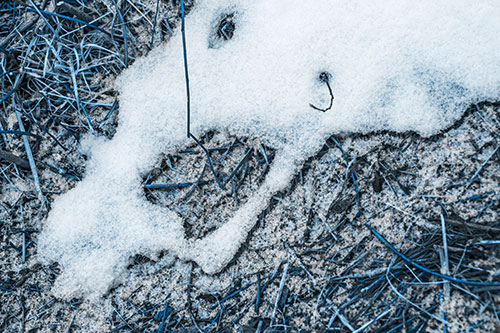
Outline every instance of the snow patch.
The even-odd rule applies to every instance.
[[[91,154],[85,177],[75,188],[55,200],[39,240],[39,251],[43,260],[59,262],[63,270],[54,290],[58,296],[101,295],[124,272],[130,256],[167,250],[184,260],[193,260],[208,274],[218,273],[231,260],[273,194],[285,187],[302,162],[320,148],[326,138],[333,133],[366,132],[380,130],[415,131],[425,136],[438,132],[458,119],[469,104],[478,101],[500,99],[500,8],[497,1],[411,1],[407,0],[347,1],[282,1],[250,0],[232,1],[221,7],[221,1],[200,0],[187,18],[186,24],[192,103],[192,132],[198,136],[209,130],[216,129],[235,136],[256,137],[277,151],[269,173],[260,188],[222,227],[200,240],[186,239],[180,217],[168,210],[154,205],[144,198],[141,176],[151,169],[161,153],[172,153],[192,142],[186,138],[185,108],[186,100],[182,47],[180,31],[166,44],[154,50],[123,73],[117,82],[120,98],[119,126],[113,140],[89,140],[86,145]],[[231,14],[235,29],[232,38],[226,40],[217,34],[221,19]],[[310,104],[324,109],[330,102],[328,87],[319,77],[324,71],[330,74],[329,83],[335,97],[332,108],[325,112],[313,109]]]

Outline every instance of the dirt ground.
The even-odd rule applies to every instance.
[[[477,101],[452,127],[427,139],[413,133],[336,134],[327,140],[323,148],[308,159],[287,189],[274,195],[234,260],[221,272],[210,277],[193,263],[180,261],[165,251],[150,258],[139,253],[130,259],[127,276],[121,276],[102,299],[56,299],[50,291],[60,271],[58,264],[44,265],[37,262],[37,239],[53,199],[76,185],[85,173],[86,156],[78,149],[81,136],[90,131],[111,138],[118,120],[119,107],[112,83],[118,73],[153,46],[167,39],[179,20],[179,5],[174,1],[94,1],[86,6],[76,1],[13,1],[0,4],[0,21],[8,23],[0,29],[1,100],[0,121],[0,332],[151,332],[303,332],[436,332],[500,332],[500,219],[500,103]],[[272,166],[273,148],[261,145],[258,138],[236,138],[212,131],[201,139],[210,150],[218,175],[233,175],[231,188],[221,191],[205,167],[204,151],[194,145],[162,158],[144,178],[145,182],[192,183],[160,190],[144,188],[144,196],[153,203],[171,208],[183,218],[188,237],[200,238],[216,228],[244,202]],[[73,77],[70,66],[76,51],[82,67],[88,66],[84,76]],[[80,99],[88,103],[80,109],[73,89],[77,85]],[[73,51],[84,41],[89,50]],[[34,8],[41,10],[62,15],[39,14]],[[128,22],[124,39],[122,19]],[[438,273],[456,279],[446,280]]]

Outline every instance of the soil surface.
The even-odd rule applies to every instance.
[[[168,38],[179,21],[180,13],[178,1],[95,1],[85,5],[78,1],[4,1],[0,6],[0,47],[1,83],[0,119],[0,331],[5,332],[200,332],[300,332],[351,331],[380,332],[500,332],[500,219],[500,104],[490,101],[473,104],[453,126],[428,139],[412,133],[335,134],[326,141],[323,148],[307,160],[287,189],[274,195],[234,260],[219,275],[206,275],[193,263],[183,262],[164,251],[151,258],[140,254],[130,258],[128,272],[99,300],[55,298],[50,291],[60,271],[58,264],[42,265],[36,261],[37,239],[54,198],[74,187],[85,173],[86,157],[79,148],[80,137],[89,132],[112,138],[118,121],[119,105],[113,86],[114,78],[137,58]],[[188,237],[200,238],[219,226],[247,199],[273,165],[273,148],[262,145],[257,138],[236,138],[212,131],[201,139],[210,152],[218,176],[231,176],[225,191],[220,190],[206,165],[205,151],[193,144],[172,155],[163,156],[144,178],[144,184],[165,183],[178,185],[160,189],[144,187],[144,196],[153,203],[171,208],[182,217]],[[71,75],[77,57],[85,75]],[[40,14],[36,10],[58,14]]]

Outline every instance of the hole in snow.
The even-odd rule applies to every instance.
[[[218,17],[216,21],[213,24],[212,33],[209,39],[209,48],[213,48],[216,49],[221,47],[223,42],[227,41],[233,38],[236,27],[236,13],[227,13]]]
[[[232,38],[234,33],[235,27],[234,18],[234,14],[228,14],[230,15],[225,15],[220,22],[217,31],[217,35],[219,38],[223,38],[224,40],[228,40]]]
[[[330,82],[332,75],[327,71],[323,71],[318,75],[318,79],[322,82],[327,83],[325,82]]]

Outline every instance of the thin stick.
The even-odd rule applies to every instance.
[[[0,149],[0,160],[4,160],[10,162],[8,163],[13,163],[17,165],[18,167],[29,170],[30,166],[29,162],[22,158],[14,154],[5,151]]]
[[[484,167],[500,148],[500,145],[494,149],[494,150],[488,157],[481,165],[478,169],[468,181],[467,187],[472,184],[473,180],[477,177],[480,172]]]
[[[185,74],[185,78],[187,99],[187,131],[186,133],[188,138],[192,138],[205,152],[207,157],[210,169],[219,187],[223,190],[225,189],[217,176],[215,171],[213,165],[209,152],[199,140],[191,133],[190,128],[190,100],[189,77],[188,69],[187,52],[186,40],[185,33],[185,19],[184,2],[185,1],[181,0],[181,29],[182,35],[183,53]]]
[[[113,3],[122,22],[122,30],[124,42],[124,61],[125,67],[128,67],[128,55],[127,34],[127,26],[124,18],[122,14],[120,9],[119,9],[115,0],[112,0]]]
[[[209,166],[209,167],[217,183],[222,190],[226,189],[224,187],[217,176],[211,159],[210,154],[208,150],[193,134],[189,133],[189,136],[194,139],[197,144],[205,151],[208,160]]]
[[[44,17],[40,14],[44,14],[57,17],[62,18],[66,20],[73,21],[87,26],[91,28],[95,29],[108,35],[112,35],[110,33],[103,29],[99,27],[88,22],[84,21],[80,19],[67,16],[57,13],[42,10],[35,7],[26,7],[26,10],[37,13],[41,16]]]
[[[330,102],[328,107],[323,109],[321,108],[319,108],[310,103],[309,105],[314,109],[322,112],[326,112],[326,111],[330,110],[333,104],[334,97],[332,89],[329,82],[329,77],[328,73],[324,72],[322,72],[319,76],[319,80],[322,82],[326,83],[327,86],[329,91],[330,97]]]
[[[353,327],[349,322],[346,317],[341,314],[339,309],[334,305],[333,306],[334,313],[332,316],[328,324],[328,327],[329,329],[337,317],[339,318],[343,325],[347,327],[351,332],[355,332],[356,331]]]
[[[39,178],[36,166],[28,139],[26,135],[23,135],[22,137],[29,163],[31,169],[35,184],[39,194],[39,199],[41,202],[42,207],[45,207],[45,201],[41,187],[39,182]],[[20,131],[26,132],[19,113],[18,110],[14,106],[14,110],[17,118]],[[15,101],[13,96],[13,105],[15,105]]]
[[[289,265],[289,259],[287,259],[282,276],[277,296],[275,302],[273,311],[269,327],[272,327],[275,319],[276,312],[280,298],[281,298],[285,283]]]
[[[282,237],[282,240],[285,246],[289,252],[290,253],[294,256],[301,267],[305,272],[308,276],[312,282],[314,287],[316,287],[316,281],[312,275],[308,270],[301,260],[300,258],[295,252]]]
[[[447,241],[446,228],[444,216],[440,213],[443,242],[443,255],[441,261],[441,273],[444,274],[449,275],[449,261]],[[444,300],[445,304],[447,304],[449,300],[450,294],[450,286],[449,282],[444,282],[443,285]]]
[[[500,233],[500,228],[491,227],[486,225],[477,224],[468,222],[451,219],[447,218],[446,221],[449,224],[451,224],[459,226],[463,226],[480,230],[488,232],[493,232]],[[436,222],[439,220],[435,219],[431,219],[428,221],[432,222]]]
[[[189,77],[188,69],[187,50],[185,32],[185,19],[184,2],[185,1],[181,0],[181,31],[182,35],[183,53],[184,62],[185,76],[186,89],[187,99],[187,135],[188,139],[191,135],[190,126],[190,100]]]
[[[157,21],[159,10],[159,0],[157,0],[156,3],[156,7],[154,20],[152,32],[150,46],[151,50],[152,49],[154,42],[154,38],[156,33],[156,29]]]

